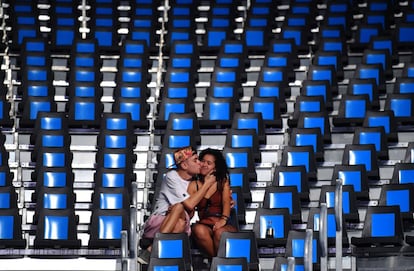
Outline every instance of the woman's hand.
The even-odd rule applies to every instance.
[[[213,230],[215,230],[219,229],[223,227],[227,224],[227,220],[226,220],[222,218],[223,219],[218,220],[215,224],[214,223]]]

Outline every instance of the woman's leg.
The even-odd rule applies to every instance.
[[[221,236],[223,232],[236,232],[237,230],[236,228],[231,225],[226,225],[223,227],[218,229],[213,232],[213,242],[215,254],[217,254],[220,243]]]
[[[210,257],[212,257],[216,256],[212,236],[213,233],[211,228],[203,224],[195,223],[192,227],[192,235],[198,247]]]

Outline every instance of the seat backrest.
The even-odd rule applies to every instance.
[[[379,175],[378,158],[377,153],[375,149],[375,144],[346,144],[345,147],[342,160],[342,163],[346,165],[358,165],[360,164],[365,166],[368,178],[377,178]]]
[[[400,208],[400,212],[402,219],[410,221],[413,219],[412,215],[414,208],[414,202],[413,198],[414,188],[414,184],[408,183],[401,183],[399,184],[386,184],[381,187],[381,192],[379,198],[378,204],[381,206],[385,206],[398,205]]]
[[[302,166],[279,166],[275,169],[272,181],[272,186],[296,186],[301,200],[305,201],[309,201],[309,190],[308,177],[305,166],[301,165]]]
[[[249,266],[247,261],[246,258],[242,257],[238,258],[233,258],[217,257],[217,256],[212,258],[211,267],[210,266],[210,271],[215,271],[226,270],[231,271],[244,270],[248,271],[249,270]]]
[[[287,208],[291,217],[293,223],[299,223],[302,221],[302,217],[301,204],[298,191],[296,186],[268,186],[265,188],[265,192],[263,206],[265,208]]]

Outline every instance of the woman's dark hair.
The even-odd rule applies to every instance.
[[[208,148],[203,150],[202,150],[199,155],[199,160],[203,160],[204,156],[207,155],[212,155],[215,159],[215,163],[216,171],[215,173],[216,179],[219,185],[219,190],[222,190],[223,184],[223,182],[227,180],[228,178],[228,173],[229,175],[227,164],[225,159],[221,151],[216,149]]]

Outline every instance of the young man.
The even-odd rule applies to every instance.
[[[188,186],[193,177],[200,174],[201,163],[195,150],[191,147],[185,147],[174,151],[174,157],[176,168],[167,172],[161,185],[159,193],[156,199],[153,212],[145,223],[144,228],[143,238],[153,239],[157,232],[166,233],[173,233],[186,232],[189,236],[191,232],[190,224],[190,220],[194,212],[194,208],[204,196],[212,184],[216,181],[213,172],[208,173],[205,180],[205,185],[196,193],[190,195],[187,191]],[[141,251],[138,257],[138,261],[142,264],[148,264],[150,258],[151,248],[151,244],[148,248]]]

